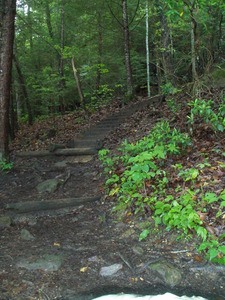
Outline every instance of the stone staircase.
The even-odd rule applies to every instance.
[[[141,102],[132,104],[128,107],[124,107],[120,112],[113,114],[104,119],[100,121],[88,130],[76,136],[69,146],[74,149],[72,152],[76,149],[79,149],[79,153],[83,151],[82,156],[86,153],[90,154],[91,153],[95,153],[102,148],[103,143],[103,139],[113,130],[118,127],[125,122],[127,118],[131,117],[135,112],[148,106],[156,97],[152,97],[154,98],[147,99]],[[60,153],[60,151],[57,152]]]

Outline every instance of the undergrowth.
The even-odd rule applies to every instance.
[[[167,231],[176,229],[179,233],[178,238],[191,238],[196,235],[200,238],[201,242],[198,250],[205,253],[207,259],[221,264],[225,264],[225,233],[218,236],[211,233],[205,219],[208,211],[212,205],[216,204],[219,210],[214,218],[218,219],[222,217],[224,213],[225,201],[225,190],[222,190],[219,194],[207,189],[207,183],[199,180],[200,173],[206,168],[210,167],[207,158],[200,164],[195,167],[190,168],[178,163],[178,159],[186,153],[191,145],[191,139],[188,135],[175,128],[172,130],[168,122],[164,121],[156,124],[149,135],[140,140],[135,145],[126,141],[120,146],[118,155],[113,156],[109,150],[104,149],[99,152],[99,158],[102,162],[105,174],[107,174],[106,189],[109,195],[118,198],[116,209],[121,206],[135,215],[145,215],[152,219],[154,225],[152,229],[149,224],[141,233],[139,239],[140,241],[147,238],[150,233],[157,227],[164,226]],[[173,161],[173,164],[168,165],[168,160]]]

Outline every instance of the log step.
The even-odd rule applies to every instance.
[[[25,213],[29,213],[38,211],[51,210],[56,210],[64,208],[79,206],[86,203],[98,201],[101,199],[101,198],[100,194],[96,196],[85,198],[69,198],[52,200],[44,201],[28,201],[20,203],[11,203],[6,205],[6,209],[9,210],[14,213],[20,214]]]

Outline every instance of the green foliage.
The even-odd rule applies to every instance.
[[[172,83],[168,82],[170,83],[167,83],[161,86],[161,90],[163,95],[174,95],[180,92],[181,90],[178,89],[173,86]]]
[[[199,186],[199,176],[204,168],[211,167],[206,159],[194,168],[185,168],[179,163],[172,165],[170,170],[165,171],[163,167],[165,159],[172,155],[174,159],[177,157],[190,145],[191,141],[188,136],[175,129],[171,129],[168,122],[160,122],[152,129],[150,134],[135,144],[129,143],[125,140],[118,150],[120,152],[115,156],[111,156],[110,150],[101,150],[99,153],[99,159],[103,162],[104,170],[108,177],[106,185],[109,195],[118,199],[117,206],[132,212],[137,215],[148,215],[153,222],[155,227],[164,226],[166,231],[177,230],[179,234],[178,238],[184,237],[190,238],[196,235],[202,240],[199,250],[205,252],[207,258],[215,262],[224,263],[224,248],[221,244],[222,236],[213,240],[198,212],[204,212],[213,203],[218,205],[220,209],[217,214],[217,218],[221,217],[225,204],[225,189],[219,195],[213,192],[194,188],[197,182]],[[139,238],[140,241],[147,238],[152,229],[152,221],[147,227],[142,229]],[[175,185],[173,177],[176,178],[177,182]]]
[[[178,112],[178,110],[179,112],[181,108],[181,104],[178,104],[176,100],[177,99],[171,98],[166,100],[168,107],[172,110],[173,114],[177,114]]]
[[[203,121],[207,124],[211,125],[212,129],[216,132],[221,131],[219,132],[223,132],[225,127],[225,105],[224,103],[220,103],[218,109],[217,114],[213,108],[215,103],[211,100],[203,100],[195,99],[188,104],[191,108],[191,112],[189,116],[187,116],[188,119],[187,123],[189,124],[189,128],[191,133],[193,132],[193,129],[197,121],[199,122]]]
[[[7,171],[12,169],[13,165],[13,163],[11,163],[13,162],[9,163],[5,161],[0,161],[0,170]]]

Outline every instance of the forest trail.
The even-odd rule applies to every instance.
[[[76,182],[86,182],[85,197],[83,196],[81,191],[75,188],[74,189],[74,193],[80,196],[67,198],[29,201],[12,203],[7,204],[5,208],[11,215],[20,214],[34,213],[43,215],[43,211],[47,211],[47,214],[54,215],[54,211],[61,209],[73,210],[75,206],[83,205],[87,203],[100,200],[101,196],[99,192],[95,189],[93,190],[89,184],[93,179],[94,170],[89,170],[88,163],[92,160],[94,156],[103,146],[103,141],[115,128],[119,128],[127,119],[132,118],[132,115],[142,109],[146,109],[146,107],[155,101],[159,100],[159,96],[156,96],[142,101],[142,102],[132,104],[127,108],[123,108],[118,112],[110,115],[98,122],[87,130],[75,137],[72,141],[68,143],[69,148],[67,148],[63,145],[51,145],[49,151],[39,151],[23,152],[19,153],[19,156],[24,158],[35,157],[46,157],[50,156],[63,157],[63,160],[55,162],[53,166],[49,167],[49,170],[57,169],[62,171],[62,175],[57,175],[57,178],[47,179],[39,183],[37,187],[39,194],[50,193],[54,193],[60,186],[64,186],[66,183],[75,172],[75,165],[80,163],[79,169],[80,169]],[[71,169],[71,164],[74,165]]]
[[[0,193],[1,197],[0,210],[1,220],[0,251],[1,255],[0,268],[0,278],[2,285],[0,292],[0,298],[17,300],[28,299],[89,300],[104,294],[122,292],[148,294],[158,294],[170,292],[180,295],[200,295],[209,299],[218,300],[224,299],[224,292],[223,285],[225,270],[223,266],[215,267],[205,263],[195,247],[196,240],[176,242],[176,232],[152,234],[146,240],[139,242],[142,221],[131,215],[127,215],[119,218],[112,214],[114,202],[105,195],[103,178],[100,177],[99,164],[96,155],[81,156],[83,161],[78,163],[76,156],[48,155],[42,156],[20,157],[16,159],[12,171],[2,173],[0,179]],[[104,132],[107,137],[103,142],[103,146],[113,149],[131,132],[139,138],[157,122],[164,108],[153,111],[153,107],[146,102],[142,107],[139,102],[138,110],[134,109],[120,124],[116,117],[117,127],[109,133]],[[47,184],[43,186],[45,191],[40,192],[40,184],[53,179],[51,187]],[[67,201],[71,201],[69,206],[56,206]],[[85,201],[78,205],[74,203],[77,199]],[[87,199],[93,199],[94,202],[88,202]],[[10,214],[6,213],[9,208]],[[57,199],[61,201],[52,202]],[[43,210],[38,209],[42,206]]]

